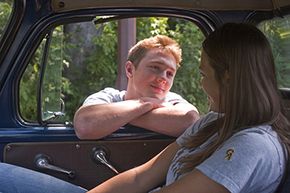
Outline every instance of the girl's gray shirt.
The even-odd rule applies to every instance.
[[[280,143],[277,135],[270,125],[263,125],[246,129],[245,129],[235,134],[229,139],[207,159],[197,166],[196,168],[211,179],[227,188],[232,193],[270,193],[275,192],[283,176],[285,164],[284,146]],[[176,170],[182,166],[178,161],[181,157],[196,153],[205,147],[212,140],[214,136],[199,147],[194,149],[185,148],[183,145],[188,137],[194,135],[198,130],[202,129],[205,124],[217,119],[218,114],[214,112],[210,112],[185,131],[176,141],[181,147],[179,151],[176,154],[172,162],[167,175],[166,184],[167,186],[187,174],[179,175]]]

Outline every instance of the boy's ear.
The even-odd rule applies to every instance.
[[[135,68],[134,64],[130,61],[127,61],[125,65],[126,73],[127,77],[129,78],[133,77],[133,73],[135,69]]]

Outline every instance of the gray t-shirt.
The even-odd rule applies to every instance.
[[[283,172],[285,167],[285,157],[283,151],[284,146],[280,143],[276,133],[269,124],[246,129],[235,134],[228,140],[206,160],[196,167],[199,170],[204,174],[213,180],[227,188],[232,193],[236,193],[240,192],[245,193],[268,193],[275,192],[283,176]],[[185,140],[188,136],[193,135],[206,124],[218,118],[218,114],[214,112],[210,112],[199,120],[191,127],[186,130],[177,140],[177,143],[182,147],[176,154],[172,162],[167,175],[166,184],[167,186],[181,177],[176,172],[177,168],[180,168],[181,164],[176,161],[180,159],[179,158],[189,154],[194,154],[204,147],[212,140],[214,136],[198,148],[190,149],[183,147]]]
[[[89,96],[88,97],[84,102],[83,105],[89,105],[102,104],[106,104],[123,101],[126,91],[120,91],[116,89],[108,87],[100,91]],[[175,93],[169,91],[165,98],[165,102],[168,102],[172,104],[183,103],[189,103],[179,95]]]

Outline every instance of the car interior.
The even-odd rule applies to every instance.
[[[180,94],[197,107],[202,115],[208,111],[208,101],[199,83],[200,48],[205,37],[216,28],[227,22],[245,22],[255,24],[267,37],[272,46],[275,59],[279,87],[287,115],[290,120],[290,0],[166,0],[129,0],[52,0],[48,1],[12,0],[8,1],[0,0],[0,7],[7,6],[7,20],[2,25],[0,39],[0,105],[1,113],[0,128],[0,161],[20,166],[51,175],[77,185],[90,189],[119,173],[144,163],[162,150],[177,138],[164,135],[131,125],[125,125],[117,131],[102,139],[90,140],[79,140],[75,133],[73,123],[74,113],[82,104],[87,96],[106,87],[114,87],[120,89],[126,89],[127,82],[124,66],[129,48],[139,40],[153,35],[164,34],[177,39],[182,46],[183,52],[182,67],[178,70],[172,90]],[[290,191],[290,160],[287,174],[276,193],[284,193]]]

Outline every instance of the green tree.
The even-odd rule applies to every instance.
[[[63,71],[69,70],[68,73],[64,73],[61,86],[62,97],[65,101],[67,114],[65,119],[71,121],[75,111],[78,107],[88,95],[109,86],[114,87],[117,75],[117,21],[97,25],[95,30],[97,34],[91,38],[91,45],[88,50],[79,50],[84,43],[80,36],[79,44],[75,44],[72,40],[68,40],[72,34],[67,32],[63,33],[56,28],[54,34],[56,41],[51,42],[50,58],[58,63],[63,63]],[[208,111],[207,99],[200,85],[199,65],[201,50],[201,44],[204,39],[204,36],[199,28],[193,23],[183,19],[162,17],[150,17],[146,18],[137,18],[137,41],[147,37],[159,34],[167,35],[175,39],[181,46],[183,53],[183,58],[181,66],[178,70],[172,90],[180,94],[190,102],[198,107],[200,112],[204,113]],[[290,71],[289,58],[287,51],[289,47],[289,26],[285,28],[284,20],[276,21],[266,22],[259,26],[267,36],[272,44],[274,54],[277,67],[277,74],[280,85],[285,87],[290,86],[290,79],[287,75]],[[39,70],[43,49],[43,42],[37,50],[27,69],[28,73],[23,75],[21,86],[21,112],[30,120],[35,120],[36,114],[36,104],[37,82],[39,78]],[[86,52],[81,69],[71,64],[76,63],[76,59],[73,55],[78,55],[78,52]],[[55,70],[53,66],[48,73],[51,74],[51,81],[57,78],[55,72],[59,70],[56,64]],[[57,59],[61,50],[61,46],[64,46],[63,61]],[[55,89],[58,93],[57,88],[51,87],[48,83],[48,93]],[[75,49],[74,54],[72,54],[69,50]],[[59,39],[58,36],[64,36],[63,40]],[[58,44],[63,41],[68,42],[65,44]]]
[[[258,27],[264,32],[268,39],[272,47],[272,49],[275,61],[276,69],[276,73],[279,86],[282,87],[289,88],[290,86],[290,76],[289,78],[290,70],[290,57],[289,53],[290,45],[290,33],[289,16],[285,16],[284,18],[280,18],[267,21],[260,23]]]
[[[4,32],[6,26],[8,22],[12,11],[12,7],[13,1],[11,0],[1,0],[0,3],[0,38],[1,38]]]

